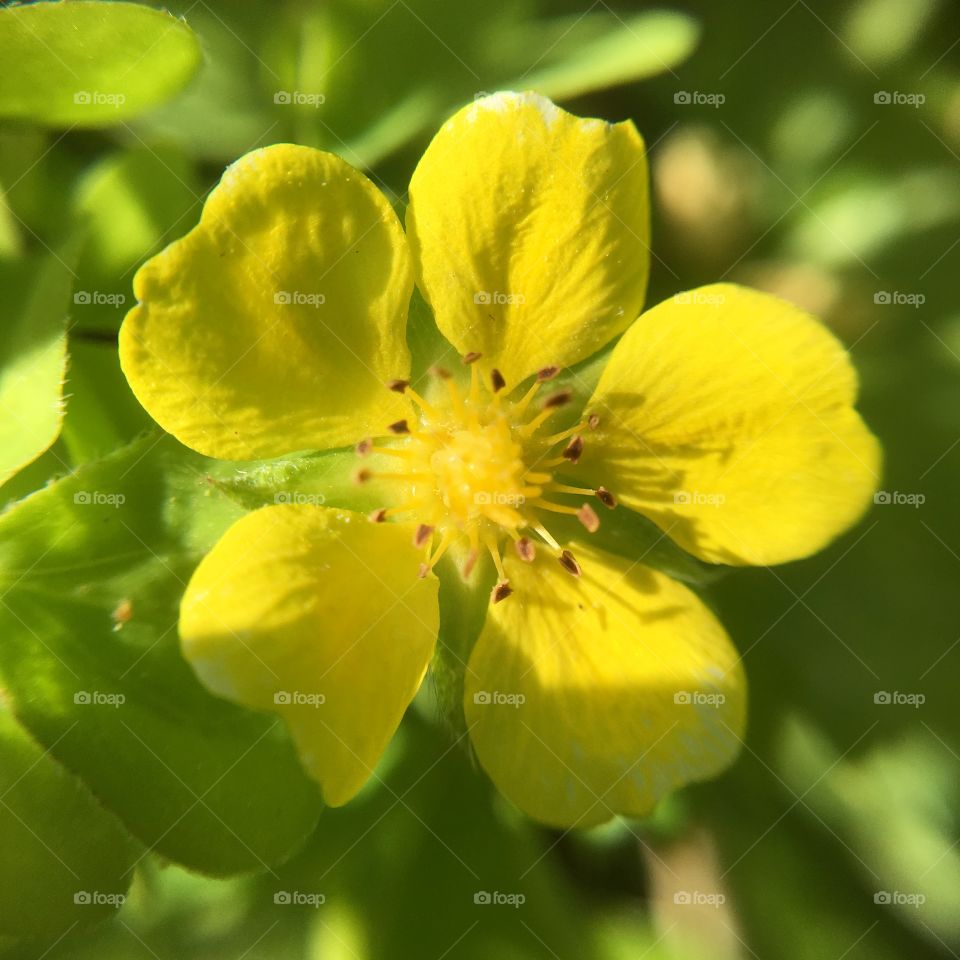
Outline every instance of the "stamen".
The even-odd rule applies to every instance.
[[[537,522],[532,524],[532,527],[545,542],[554,550],[559,554],[561,551],[561,547],[557,541],[541,523]]]
[[[462,358],[463,364],[468,365],[473,364],[482,357],[482,353],[474,351],[472,351],[465,354]]]
[[[515,541],[515,548],[518,555],[522,561],[529,563],[535,559],[536,553],[536,549],[533,543],[527,537],[523,537]]]
[[[568,550],[563,550],[558,559],[560,564],[572,575],[576,577],[580,577],[582,573],[582,569],[572,553]]]
[[[553,365],[552,366],[548,366],[538,371],[537,376],[538,382],[545,382],[554,379],[561,371],[561,367]]]
[[[601,421],[599,416],[595,413],[588,416],[587,423],[588,427],[591,431],[595,431],[599,426]]]
[[[373,476],[370,470],[364,468],[357,471],[354,475],[354,482],[361,485],[367,483]]]
[[[574,436],[563,450],[562,457],[573,463],[578,463],[583,451],[584,445],[583,438],[579,435]]]
[[[357,456],[364,457],[370,454],[373,448],[373,442],[372,438],[368,437],[357,443],[355,447],[355,452]]]
[[[413,545],[419,549],[426,545],[432,537],[434,531],[434,527],[426,524],[420,524],[416,529],[413,538]]]
[[[578,514],[578,509],[574,507],[564,504],[557,504],[540,499],[532,500],[532,504],[537,507],[555,513],[566,515],[574,516]]]
[[[585,503],[581,507],[577,512],[577,518],[586,529],[591,533],[595,533],[600,527],[600,521],[596,513],[590,505]]]
[[[513,591],[508,581],[500,581],[492,588],[490,600],[491,604],[497,604],[511,595]]]
[[[369,520],[374,523],[381,523],[385,522],[388,513],[387,508],[380,508],[367,515]]]
[[[569,494],[579,496],[594,496],[598,492],[591,488],[582,487],[565,484],[558,482],[554,482],[550,487],[551,491]]]
[[[617,505],[616,499],[612,493],[604,487],[601,486],[596,489],[595,494],[602,504],[609,509],[614,509]]]
[[[490,371],[491,385],[491,389],[494,394],[499,393],[506,385],[506,381],[502,374],[498,369],[495,368]]]
[[[411,433],[408,423],[406,419],[402,419],[389,425],[387,429],[391,432],[397,435],[403,435]]]
[[[545,409],[550,408],[556,408],[564,406],[572,399],[573,393],[571,389],[567,388],[563,388],[554,392],[545,400],[543,405]]]
[[[542,384],[542,380],[536,379],[528,389],[526,393],[514,406],[513,410],[514,416],[518,417],[522,416],[531,402],[538,392]]]
[[[433,407],[422,398],[410,385],[409,381],[400,379],[394,379],[387,382],[386,387],[394,392],[402,394],[407,394],[421,409],[426,414],[432,418],[436,418],[436,412]]]

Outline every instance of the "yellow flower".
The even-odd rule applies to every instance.
[[[594,530],[638,510],[701,560],[731,564],[773,564],[813,554],[859,518],[876,484],[878,445],[855,412],[856,377],[842,346],[817,320],[770,296],[728,284],[697,289],[642,312],[649,263],[648,188],[644,145],[633,124],[579,119],[534,94],[498,93],[462,109],[441,128],[412,175],[405,233],[390,204],[365,176],[334,155],[290,144],[255,150],[231,166],[208,199],[199,226],[143,266],[134,281],[138,301],[121,330],[122,366],[136,395],[161,426],[203,455],[240,460],[358,445],[360,473],[384,499],[373,516],[301,502],[267,506],[239,519],[199,565],[182,600],[180,627],[183,651],[202,681],[216,694],[284,717],[306,767],[331,805],[344,804],[364,785],[420,685],[434,654],[445,596],[438,588],[451,569],[493,586],[486,618],[463,666],[463,711],[478,761],[505,795],[530,815],[551,825],[593,824],[617,814],[645,815],[670,789],[720,772],[736,754],[745,723],[745,683],[738,656],[720,624],[689,589],[660,572],[598,548]],[[414,370],[404,333],[415,281],[456,359],[430,375]],[[560,368],[575,386],[577,364],[617,340],[583,415],[570,418],[572,390],[552,382]],[[581,534],[557,539],[572,517]]]

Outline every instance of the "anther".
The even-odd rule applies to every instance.
[[[534,561],[536,554],[536,549],[533,543],[528,538],[524,537],[515,541],[515,548],[517,553],[521,560],[528,563]]]
[[[418,571],[418,579],[425,579],[431,571],[431,566],[426,563],[420,563]]]
[[[355,449],[356,455],[362,457],[369,455],[373,448],[373,443],[372,438],[367,437],[356,444]]]
[[[389,425],[387,429],[391,432],[397,435],[402,435],[410,433],[410,430],[406,419],[402,419]]]
[[[497,393],[506,386],[506,381],[499,369],[493,368],[490,373],[492,392]]]
[[[469,579],[479,557],[479,551],[475,548],[470,550],[470,552],[462,568],[461,574],[464,580]]]
[[[616,499],[612,493],[604,487],[601,486],[596,489],[595,494],[602,504],[609,509],[614,509],[617,505]]]
[[[474,363],[482,357],[482,353],[474,351],[472,351],[465,354],[462,358],[462,363],[465,365],[469,365]]]
[[[409,386],[409,381],[401,379],[392,379],[386,382],[386,387],[390,390],[397,393],[403,394]]]
[[[579,564],[573,555],[569,550],[563,550],[558,559],[562,567],[573,576],[578,577],[582,575],[582,570]]]
[[[537,380],[540,382],[548,381],[553,379],[560,373],[561,369],[559,366],[548,366],[538,371],[537,376]]]
[[[600,522],[596,513],[590,505],[585,503],[581,507],[576,513],[577,518],[589,533],[594,533],[600,528]]]
[[[503,580],[497,583],[492,590],[490,600],[492,604],[498,603],[510,596],[513,591],[508,581]]]
[[[575,464],[579,461],[583,451],[584,444],[582,437],[578,435],[572,438],[562,452],[563,458]]]
[[[413,538],[413,545],[419,549],[426,545],[432,536],[434,529],[433,525],[421,524],[416,529]]]
[[[364,468],[357,471],[354,476],[354,482],[358,484],[363,484],[372,479],[372,474],[370,470]]]
[[[367,515],[369,520],[374,523],[381,523],[385,522],[387,515],[387,508],[380,508]]]
[[[444,368],[437,366],[433,366],[429,369],[429,373],[434,377],[445,380],[449,380],[451,376],[450,372]]]
[[[569,403],[572,398],[572,390],[565,388],[556,391],[546,398],[543,405],[544,409],[548,409],[561,407]]]
[[[600,417],[595,413],[589,415],[587,422],[588,427],[591,431],[595,431],[599,427],[600,423]]]

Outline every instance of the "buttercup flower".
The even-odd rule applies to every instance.
[[[335,155],[291,144],[255,150],[232,165],[207,201],[198,227],[141,267],[120,341],[122,367],[139,400],[162,427],[205,456],[243,461],[357,445],[357,487],[383,504],[369,516],[340,507],[295,502],[264,506],[236,522],[199,565],[182,600],[180,630],[184,654],[213,693],[284,717],[306,768],[330,805],[344,804],[363,786],[427,673],[440,631],[463,598],[453,575],[484,591],[487,618],[463,652],[463,712],[478,761],[503,793],[530,815],[552,825],[588,825],[617,814],[645,815],[670,789],[717,774],[735,757],[745,723],[745,682],[737,654],[720,624],[692,591],[663,573],[600,547],[597,531],[643,513],[690,554],[712,563],[767,565],[807,557],[857,520],[876,486],[878,445],[855,411],[856,376],[841,345],[818,321],[775,297],[725,283],[690,291],[642,312],[649,264],[648,187],[644,145],[633,124],[579,119],[534,94],[498,93],[462,109],[442,127],[413,173],[404,231],[389,202],[367,178]],[[413,367],[405,326],[415,281],[450,349],[427,370]],[[615,342],[585,407],[572,414],[582,363]]]

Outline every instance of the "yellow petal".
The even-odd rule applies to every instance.
[[[421,289],[433,309],[441,332],[463,353],[482,351],[485,364],[499,368],[510,384],[548,365],[570,365],[592,354],[629,325],[642,308],[649,265],[648,181],[644,144],[632,122],[615,124],[572,116],[536,94],[498,93],[476,101],[453,116],[434,138],[412,176],[406,224]]]
[[[139,302],[127,315],[120,334],[121,363],[135,395],[157,422],[187,445],[207,455],[228,459],[271,457],[299,449],[342,447],[408,414],[408,400],[383,388],[384,380],[405,376],[410,367],[404,327],[413,278],[402,227],[388,202],[367,178],[336,156],[306,147],[278,145],[253,151],[232,165],[207,200],[199,226],[146,263],[136,275],[133,287]]]
[[[584,545],[572,548],[584,571],[580,578],[572,578],[553,558],[540,556],[531,566],[509,556],[505,562],[514,594],[492,607],[472,654],[466,676],[465,707],[468,727],[480,762],[501,791],[530,816],[557,827],[600,823],[616,814],[642,816],[648,814],[660,798],[681,785],[713,776],[729,764],[737,752],[745,721],[746,686],[737,655],[721,625],[690,590],[662,574]]]
[[[412,524],[373,524],[358,514],[312,506],[283,505],[261,508],[235,523],[200,564],[190,581],[180,609],[180,630],[183,653],[205,685],[215,694],[252,708],[276,712],[287,723],[306,771],[320,784],[326,803],[337,806],[349,800],[366,782],[420,684],[433,652],[438,626],[437,580],[416,578],[421,554],[412,547]]]
[[[855,522],[866,508],[879,479],[880,447],[853,408],[857,389],[856,375],[842,345],[820,322],[779,298],[733,285],[713,285],[675,296],[642,315],[616,346],[588,408],[602,420],[598,433],[591,435],[580,468],[583,476],[612,490],[624,504],[647,515],[685,549],[706,561],[734,564],[776,564],[813,554]]]

